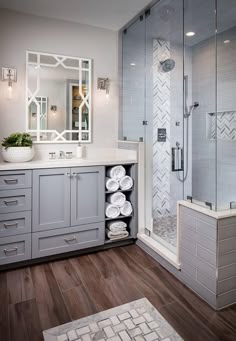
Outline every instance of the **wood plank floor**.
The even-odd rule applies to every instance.
[[[185,340],[193,341],[222,340],[236,340],[236,306],[224,310],[218,313],[212,310],[209,306],[183,285],[136,245],[131,245],[67,259],[4,272],[0,272],[0,341],[42,341],[42,330],[46,329],[138,299],[145,297],[150,301]]]

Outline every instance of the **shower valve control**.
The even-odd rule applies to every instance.
[[[160,142],[166,142],[167,137],[167,133],[165,128],[158,128],[157,133],[157,141]]]

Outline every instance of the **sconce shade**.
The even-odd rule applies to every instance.
[[[12,87],[12,83],[17,81],[17,73],[16,69],[12,68],[2,68],[2,81],[8,81],[8,86],[11,87]]]
[[[109,95],[110,82],[109,78],[98,78],[97,83],[97,88],[101,90],[105,90],[107,95],[108,93]]]
[[[58,111],[57,110],[57,106],[55,105],[51,105],[50,110],[54,112]]]

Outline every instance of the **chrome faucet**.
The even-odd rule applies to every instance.
[[[65,159],[65,152],[63,151],[59,151],[59,159]]]

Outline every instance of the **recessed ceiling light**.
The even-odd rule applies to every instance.
[[[136,64],[134,63],[130,63],[130,66],[136,66]]]
[[[195,35],[195,32],[189,31],[191,32],[187,32],[186,35],[186,36],[191,37]]]
[[[226,44],[229,44],[230,42],[230,40],[224,40],[225,45]]]

